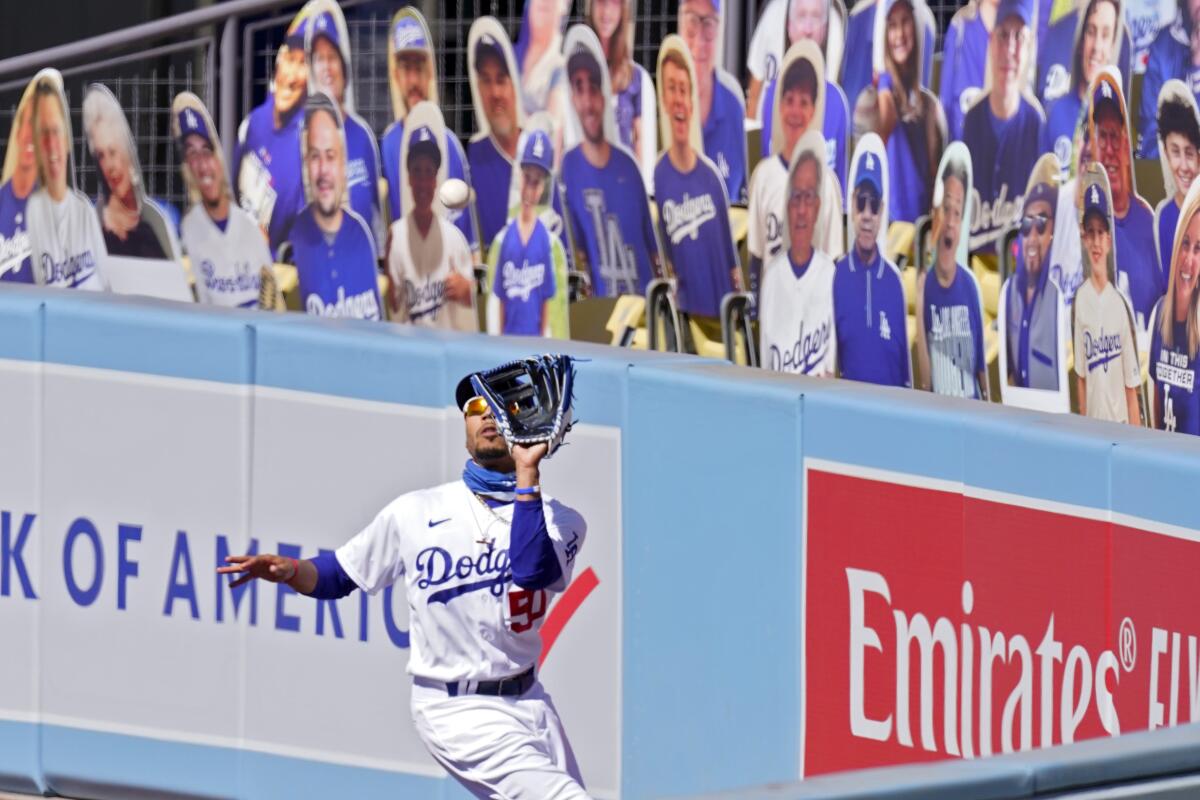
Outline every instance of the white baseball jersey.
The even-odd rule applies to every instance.
[[[62,202],[54,202],[44,188],[37,190],[29,197],[26,214],[36,283],[52,286],[93,290],[107,290],[107,283],[102,272],[102,262],[108,255],[97,215],[91,204],[81,192],[69,188]]]
[[[764,266],[759,315],[762,367],[771,370],[815,376],[834,376],[837,362],[837,343],[833,297],[834,261],[824,253],[814,250],[812,258],[800,278],[796,276],[787,251],[780,252]]]
[[[563,572],[558,582],[547,589],[526,590],[513,585],[508,555],[513,504],[487,508],[461,480],[403,495],[386,506],[367,527],[336,551],[337,561],[360,589],[372,594],[403,578],[410,612],[411,652],[407,671],[416,677],[442,682],[493,680],[517,674],[536,663],[541,647],[539,632],[552,593],[561,592],[570,581],[573,564],[586,535],[586,523],[576,511],[547,497],[542,499],[548,532]]]
[[[392,241],[388,259],[388,268],[392,282],[400,291],[401,305],[398,315],[400,320],[423,326],[471,332],[478,331],[478,321],[474,307],[448,301],[445,296],[445,283],[452,270],[467,278],[473,279],[472,255],[465,237],[453,223],[436,214],[428,236],[422,238],[417,230],[414,215],[408,214],[390,225]]]
[[[272,264],[272,259],[261,231],[252,217],[241,208],[231,203],[224,231],[219,228],[200,204],[193,205],[180,224],[182,241],[191,262],[198,302],[223,306],[258,307],[261,268]]]
[[[1125,389],[1138,387],[1140,383],[1140,369],[1132,332],[1132,324],[1128,305],[1111,283],[1107,283],[1101,293],[1097,292],[1092,282],[1088,279],[1076,291],[1074,306],[1074,361],[1076,374],[1086,379],[1086,410],[1089,417],[1124,423],[1129,421]]]
[[[787,166],[779,155],[772,155],[760,160],[753,172],[749,191],[747,245],[749,254],[766,262],[778,252],[783,242],[783,227],[785,223],[787,184]]]
[[[783,59],[783,47],[786,4],[785,0],[769,0],[761,9],[751,40],[747,57],[747,68],[753,77],[765,83],[775,78]]]

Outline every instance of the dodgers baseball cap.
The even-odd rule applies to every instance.
[[[323,36],[331,42],[340,53],[340,46],[338,28],[331,13],[326,11],[318,14],[312,22],[313,35],[314,43],[317,36]]]
[[[576,46],[568,59],[567,66],[567,75],[569,80],[578,70],[585,70],[593,83],[601,85],[601,68],[594,52],[587,46],[581,42]]]
[[[541,168],[549,174],[552,168],[553,148],[549,137],[546,132],[539,129],[534,129],[528,135],[520,159],[521,166],[531,165]]]
[[[441,164],[441,154],[432,128],[427,125],[422,125],[413,130],[410,140],[406,163],[411,164],[414,158],[421,156],[429,156],[439,168]]]
[[[193,108],[185,107],[178,113],[178,121],[180,134],[178,140],[182,143],[188,135],[198,135],[211,145],[213,140],[202,114],[197,113]]]
[[[1093,182],[1086,189],[1084,193],[1084,211],[1083,218],[1085,222],[1090,215],[1099,215],[1107,228],[1109,224],[1109,204],[1107,193],[1101,189],[1101,185],[1097,182]]]
[[[495,37],[488,33],[483,33],[475,45],[474,54],[477,71],[487,59],[495,59],[500,65],[504,72],[508,74],[508,64],[503,47]]]
[[[882,196],[882,177],[880,160],[877,153],[869,149],[864,151],[857,161],[857,168],[855,180],[854,191],[864,184],[869,184],[874,190],[877,195]]]
[[[1049,183],[1036,183],[1027,193],[1024,199],[1023,205],[1023,209],[1028,209],[1030,205],[1036,202],[1043,201],[1049,204],[1052,216],[1057,206],[1058,189]]]
[[[308,30],[311,23],[311,16],[307,15],[298,20],[293,20],[287,31],[284,43],[287,47],[292,48],[303,49]]]
[[[471,376],[469,373],[459,381],[456,388],[455,397],[457,407],[462,410],[467,402],[478,395],[471,382]]]
[[[429,48],[429,43],[426,38],[424,29],[420,22],[414,16],[404,15],[398,18],[392,30],[392,42],[393,50],[397,53],[408,51],[417,51],[426,52]]]
[[[996,16],[996,24],[998,25],[1004,21],[1010,16],[1017,16],[1025,26],[1032,27],[1034,11],[1033,0],[1000,0]]]
[[[1097,76],[1092,95],[1092,114],[1093,120],[1098,119],[1102,108],[1109,108],[1115,113],[1122,123],[1126,120],[1120,98],[1117,90],[1111,81],[1109,75],[1102,73]]]

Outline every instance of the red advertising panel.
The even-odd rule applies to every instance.
[[[807,775],[882,765],[1009,752],[1200,719],[1200,630],[1195,575],[1200,574],[1200,546],[1193,534],[1153,532],[1112,524],[1104,511],[1071,513],[1034,499],[966,497],[955,485],[823,464],[806,472],[804,709],[803,773]]]

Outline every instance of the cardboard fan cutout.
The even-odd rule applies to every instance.
[[[823,138],[819,132],[809,130],[798,141],[785,176],[784,220],[781,249],[764,265],[759,305],[759,321],[761,364],[771,370],[817,377],[834,377],[837,367],[837,342],[833,298],[834,261],[816,245],[816,227],[812,223],[820,216],[824,202],[820,188],[828,171]],[[796,277],[794,265],[804,264],[803,275]],[[798,239],[793,239],[793,222]]]
[[[108,88],[99,84],[91,84],[84,97],[82,115],[90,156],[95,160],[98,176],[97,208],[108,254],[114,257],[129,257],[162,260],[179,260],[179,249],[167,218],[146,196],[134,139],[120,104]]]
[[[855,188],[858,182],[859,165],[866,154],[870,154],[881,165],[882,191],[883,200],[879,213],[877,243],[880,250],[886,253],[887,237],[891,210],[886,200],[890,195],[890,176],[887,164],[886,149],[882,141],[877,135],[869,133],[860,139],[856,146],[851,166],[851,175],[846,187],[847,203],[846,208],[850,209],[855,197]],[[854,226],[853,215],[848,210],[846,218],[846,235],[847,251],[853,250],[857,234]]]
[[[1156,206],[1154,223],[1159,256],[1159,266],[1165,277],[1169,275],[1176,229],[1185,198],[1200,170],[1200,113],[1193,95],[1182,81],[1173,79],[1164,83],[1157,102],[1157,132],[1159,157],[1163,175],[1164,199]]]
[[[486,16],[474,20],[468,36],[468,71],[476,122],[476,132],[471,137],[468,149],[471,181],[475,194],[481,241],[486,248],[506,222],[508,210],[520,201],[514,192],[513,172],[518,154],[517,146],[524,122],[519,93],[519,74],[507,33],[495,18]]]
[[[570,28],[565,41],[571,110],[582,134],[581,143],[563,154],[561,179],[563,207],[577,268],[587,265],[594,295],[610,297],[622,294],[642,294],[656,275],[661,258],[647,195],[636,159],[620,142],[615,123],[607,65],[594,31],[581,24]]]
[[[387,263],[392,285],[393,318],[422,326],[471,332],[478,331],[473,273],[473,256],[465,237],[446,217],[442,196],[447,193],[438,190],[447,180],[445,125],[440,110],[430,102],[421,102],[407,112],[401,150],[401,178],[406,215],[392,223]]]
[[[932,262],[918,267],[923,270],[918,279],[916,310],[919,386],[939,394],[976,399],[988,399],[988,373],[984,338],[982,297],[978,281],[969,266],[968,249],[972,179],[970,153],[960,141],[950,144],[941,160],[933,186]]]
[[[212,119],[200,98],[188,91],[176,96],[172,106],[172,137],[177,144],[181,172],[187,189],[189,205],[180,223],[182,243],[190,263],[198,302],[225,306],[262,308],[283,311],[283,303],[274,276],[269,249],[254,220],[234,202],[223,149]]]
[[[731,231],[728,202],[720,170],[704,154],[699,122],[699,105],[694,68],[687,46],[678,35],[669,35],[660,48],[656,69],[663,149],[655,169],[656,202],[660,237],[666,259],[674,274],[679,309],[686,314],[715,320],[719,318],[723,297],[741,288],[741,270]]]
[[[637,17],[637,0],[624,0],[601,2],[585,0],[584,17],[595,32],[605,53],[610,74],[616,123],[620,140],[637,158],[648,190],[653,193],[653,171],[658,153],[658,122],[656,118],[656,98],[655,87],[649,73],[634,60],[635,32]]]
[[[0,181],[0,281],[34,283],[29,236],[26,221],[26,203],[37,184],[37,166],[32,119],[33,107],[32,101],[34,85],[31,81],[24,91],[17,107],[10,130]]]
[[[87,198],[77,190],[70,111],[66,101],[61,73],[53,69],[43,69],[33,78],[31,99],[38,186],[26,203],[26,219],[35,282],[41,285],[104,291],[109,285],[104,265],[107,254],[97,212]]]
[[[525,116],[545,112],[555,123],[553,134],[557,149],[571,146],[578,141],[578,130],[561,129],[557,122],[565,118],[567,98],[563,36],[570,4],[569,0],[528,0],[524,5],[523,17],[518,37],[513,50],[520,76],[520,92],[522,109]]]
[[[1057,413],[1070,411],[1070,400],[1067,367],[1067,343],[1070,335],[1069,310],[1055,275],[1055,241],[1060,235],[1072,236],[1079,242],[1078,223],[1069,189],[1060,185],[1058,164],[1054,155],[1046,153],[1038,160],[1025,190],[1014,272],[1003,284],[1000,293],[997,324],[1001,338],[999,354],[1000,394],[1003,404]],[[1064,212],[1070,225],[1065,234],[1058,218]]]

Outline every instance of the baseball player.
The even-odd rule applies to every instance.
[[[1126,300],[1113,285],[1116,272],[1113,264],[1112,219],[1110,198],[1105,173],[1091,168],[1085,174],[1081,228],[1085,265],[1086,279],[1077,292],[1072,309],[1075,365],[1080,413],[1093,418],[1137,425],[1141,424],[1137,390],[1140,384],[1140,373],[1131,312]]]
[[[499,234],[492,248],[495,258],[488,258],[495,265],[489,308],[489,319],[494,318],[497,333],[541,336],[552,336],[550,306],[558,291],[558,272],[565,272],[565,254],[558,238],[551,235],[538,216],[540,204],[548,181],[553,181],[553,145],[547,132],[535,129],[528,132],[520,160],[522,182],[520,211]]]
[[[568,32],[568,73],[572,105],[584,139],[562,157],[562,178],[565,213],[576,249],[575,264],[590,271],[593,294],[610,298],[622,294],[644,294],[647,285],[658,273],[658,244],[641,175],[635,160],[622,146],[612,144],[616,139],[606,66],[599,52],[599,44],[591,30],[577,25]]]
[[[1038,155],[1038,146],[1044,124],[1044,115],[1036,100],[1025,91],[1022,84],[1030,49],[1033,9],[1032,0],[1001,0],[996,15],[996,23],[988,40],[990,55],[990,87],[968,110],[963,120],[962,139],[970,150],[974,164],[980,166],[973,176],[981,205],[976,209],[970,245],[973,253],[988,248],[1006,227],[1014,222],[1020,210],[1020,188],[1026,184]]]
[[[1165,278],[1169,274],[1176,229],[1184,198],[1200,170],[1200,115],[1194,97],[1185,84],[1173,79],[1164,84],[1158,100],[1158,130],[1160,162],[1163,170],[1165,197],[1156,208],[1154,220],[1159,257],[1159,266]]]
[[[312,198],[292,226],[289,235],[298,275],[301,300],[307,313],[321,316],[383,319],[377,283],[377,256],[372,235],[366,221],[346,205],[346,156],[343,123],[335,102],[322,92],[316,92],[306,102],[303,131],[306,194]]]
[[[1096,68],[1107,63],[1116,65],[1125,81],[1124,87],[1127,93],[1131,74],[1131,41],[1123,14],[1119,12],[1115,25],[1116,49],[1109,53],[1109,61],[1099,60],[1090,67],[1087,63],[1076,60],[1081,39],[1084,31],[1079,19],[1081,10],[1094,4],[1089,0],[1075,0],[1068,11],[1060,16],[1047,18],[1039,14],[1039,21],[1046,18],[1050,25],[1040,25],[1035,93],[1048,114],[1052,102],[1072,91],[1073,77],[1080,75],[1080,69]],[[1082,86],[1085,93],[1090,80]]]
[[[90,202],[75,187],[74,163],[71,150],[72,134],[69,113],[62,87],[62,77],[56,70],[46,69],[38,73],[33,80],[32,115],[38,187],[27,200],[26,217],[35,282],[42,285],[105,291],[108,287],[102,269],[102,261],[107,255],[98,217]]]
[[[1088,89],[1104,66],[1116,63],[1122,30],[1120,0],[1089,0],[1082,15],[1071,62],[1070,89],[1062,93],[1046,107],[1047,123],[1043,131],[1041,152],[1054,152],[1065,174],[1070,168],[1073,143],[1083,115]]]
[[[1138,330],[1146,332],[1154,305],[1165,292],[1166,281],[1159,267],[1154,230],[1154,215],[1149,205],[1136,191],[1133,168],[1133,157],[1124,100],[1117,75],[1111,68],[1106,68],[1098,77],[1093,87],[1089,121],[1089,135],[1093,155],[1106,171],[1111,192],[1111,210],[1115,223],[1114,235],[1118,290],[1127,295],[1132,303]],[[1141,348],[1148,344],[1143,340]]]
[[[312,21],[308,27],[305,49],[312,80],[310,90],[324,92],[337,104],[343,120],[346,149],[346,190],[348,207],[368,223],[378,249],[382,243],[383,223],[379,202],[380,158],[374,134],[369,125],[355,113],[354,90],[350,77],[353,73],[350,42],[345,21],[340,8],[334,0],[316,0],[312,10]]]
[[[848,156],[849,107],[845,96],[838,85],[824,77],[827,68],[823,53],[828,27],[828,3],[817,3],[818,9],[811,8],[811,3],[789,2],[788,28],[789,54],[793,43],[810,42],[814,47],[801,51],[818,69],[824,83],[823,108],[820,118],[825,137],[828,165],[841,186],[845,186]],[[768,82],[764,95],[761,152],[771,152],[775,130],[774,117],[777,105],[783,112],[787,107],[775,102],[778,80]],[[805,15],[799,23],[796,18],[801,14]],[[791,153],[785,150],[785,158],[790,158]]]
[[[219,139],[207,110],[196,95],[186,91],[175,98],[172,111],[172,130],[181,155],[181,169],[192,205],[180,225],[182,241],[192,265],[198,302],[224,306],[255,307],[259,305],[262,269],[270,269],[272,262],[268,248],[253,218],[234,203]]]
[[[540,463],[547,450],[546,444],[507,447],[485,400],[463,379],[455,396],[464,416],[468,459],[461,480],[404,494],[390,503],[360,532],[334,552],[301,561],[276,555],[230,556],[218,573],[239,575],[235,587],[255,578],[286,584],[301,593],[320,599],[337,599],[360,589],[374,595],[396,581],[403,581],[409,608],[411,650],[407,670],[413,677],[411,708],[415,729],[432,755],[454,778],[476,797],[587,798],[579,769],[554,704],[534,673],[541,645],[539,632],[552,596],[565,589],[586,536],[586,523],[578,512],[540,492]]]
[[[741,88],[734,77],[718,66],[723,27],[721,0],[683,0],[679,5],[678,28],[691,54],[697,76],[698,104],[705,154],[718,168],[724,180],[731,203],[746,203],[747,157],[745,131],[745,108]]]
[[[970,0],[955,13],[944,33],[942,49],[944,59],[941,71],[939,96],[946,118],[949,141],[963,140],[965,115],[982,93],[988,60],[989,40],[997,22],[1001,0]],[[975,163],[984,164],[976,158]]]
[[[875,52],[876,16],[879,0],[860,0],[849,12],[847,20],[844,52],[857,55],[843,59],[840,85],[852,108],[863,91],[876,79],[874,60],[860,55]],[[932,82],[932,69],[937,29],[937,24],[927,6],[922,3],[917,21],[921,34],[921,85],[930,86]]]
[[[817,247],[815,241],[822,202],[823,173],[827,171],[823,138],[819,133],[810,130],[800,139],[787,174],[786,228],[783,248],[767,262],[763,277],[759,315],[761,362],[764,368],[788,373],[834,377],[838,360],[833,295],[835,267],[831,258]]]
[[[1155,427],[1164,430],[1200,435],[1200,390],[1196,385],[1196,359],[1200,346],[1200,295],[1197,290],[1200,285],[1200,198],[1200,184],[1195,191],[1189,188],[1184,203],[1186,223],[1179,228],[1174,258],[1170,263],[1170,278],[1166,294],[1156,306],[1152,327],[1150,362]]]
[[[750,289],[758,295],[762,266],[781,250],[785,234],[785,212],[790,191],[787,177],[789,160],[802,136],[810,130],[820,133],[815,124],[822,119],[828,81],[818,78],[824,70],[819,49],[811,40],[803,40],[790,47],[783,61],[779,92],[774,93],[774,133],[771,139],[774,149],[757,164],[752,175],[748,214],[747,246],[750,258]],[[844,228],[842,218],[842,186],[828,162],[829,169],[821,171],[822,183],[815,243],[817,249],[834,259],[844,254]]]
[[[273,253],[286,240],[293,221],[305,205],[300,137],[308,77],[304,46],[309,22],[307,4],[289,25],[284,43],[277,52],[271,94],[243,120],[238,130],[238,143],[234,153],[233,166],[239,202],[259,223]]]
[[[971,270],[959,262],[960,245],[966,225],[965,215],[971,186],[969,152],[956,148],[955,155],[947,157],[935,196],[938,201],[933,214],[932,238],[935,243],[934,266],[920,273],[917,286],[917,353],[920,366],[920,388],[940,394],[986,400],[988,396],[987,364],[984,355],[981,295],[977,280]]]
[[[1200,0],[1179,0],[1177,19],[1161,28],[1148,51],[1139,109],[1137,154],[1140,159],[1157,157],[1158,138],[1156,128],[1157,101],[1164,83],[1171,79],[1179,79],[1192,88],[1193,95],[1200,86],[1200,38],[1196,22],[1200,17]]]
[[[917,30],[925,7],[922,0],[884,0],[883,17],[886,41],[883,50],[884,70],[879,77],[878,94],[879,122],[875,130],[886,143],[890,176],[891,195],[888,201],[892,217],[899,221],[914,222],[930,208],[934,174],[946,139],[945,119],[937,99],[920,81],[923,56]]]
[[[479,330],[474,304],[475,289],[471,250],[461,232],[440,213],[435,197],[440,177],[445,175],[443,151],[439,143],[445,142],[440,113],[431,103],[421,103],[410,111],[410,127],[402,144],[406,175],[412,199],[411,211],[391,225],[388,266],[392,287],[392,318],[422,326],[471,332]],[[424,124],[423,117],[437,124]]]
[[[1000,302],[1005,303],[1004,360],[1008,367],[1005,379],[1009,386],[1056,391],[1060,388],[1059,377],[1066,368],[1059,364],[1059,334],[1062,324],[1059,316],[1063,311],[1062,291],[1051,266],[1058,210],[1057,162],[1052,154],[1044,154],[1038,161],[1024,196],[1023,212],[1020,224],[1020,257],[1015,273],[1002,287]]]
[[[468,160],[475,193],[481,240],[490,243],[506,222],[510,208],[514,205],[512,174],[523,122],[515,81],[518,74],[510,42],[500,24],[493,17],[482,17],[473,22],[469,36],[469,65],[478,131],[468,144]]]
[[[26,203],[36,184],[37,171],[32,114],[33,82],[24,91],[13,118],[0,183],[0,281],[34,283],[29,235],[26,223]]]
[[[848,253],[837,262],[833,293],[839,374],[845,378],[886,385],[912,387],[909,343],[907,339],[906,305],[900,272],[881,252],[879,242],[887,227],[886,193],[883,180],[887,172],[884,146],[878,136],[870,132],[858,143],[851,180],[850,207],[851,245]]]
[[[697,98],[694,74],[686,46],[678,36],[671,35],[662,43],[658,60],[658,95],[669,145],[660,157],[655,169],[656,202],[662,243],[677,280],[678,307],[685,314],[715,321],[719,319],[722,299],[741,286],[740,265],[732,237],[727,200],[719,170],[703,153],[695,111]]]
[[[392,19],[389,41],[389,81],[395,121],[387,127],[381,141],[381,155],[383,174],[387,181],[390,218],[393,222],[403,215],[400,152],[403,138],[405,117],[409,109],[423,100],[438,104],[437,74],[431,37],[425,19],[415,6],[405,6]],[[458,138],[448,128],[445,137],[448,176],[471,184],[466,155]],[[461,231],[473,250],[479,249],[473,197],[465,209],[446,209],[447,217]]]
[[[636,14],[636,0],[588,0],[585,4],[585,18],[596,34],[606,58],[611,84],[616,125],[621,144],[632,152],[640,165],[648,191],[653,194],[653,173],[658,153],[658,123],[655,106],[656,100],[655,87],[647,71],[634,60],[634,34]],[[777,4],[784,0],[769,0]]]

